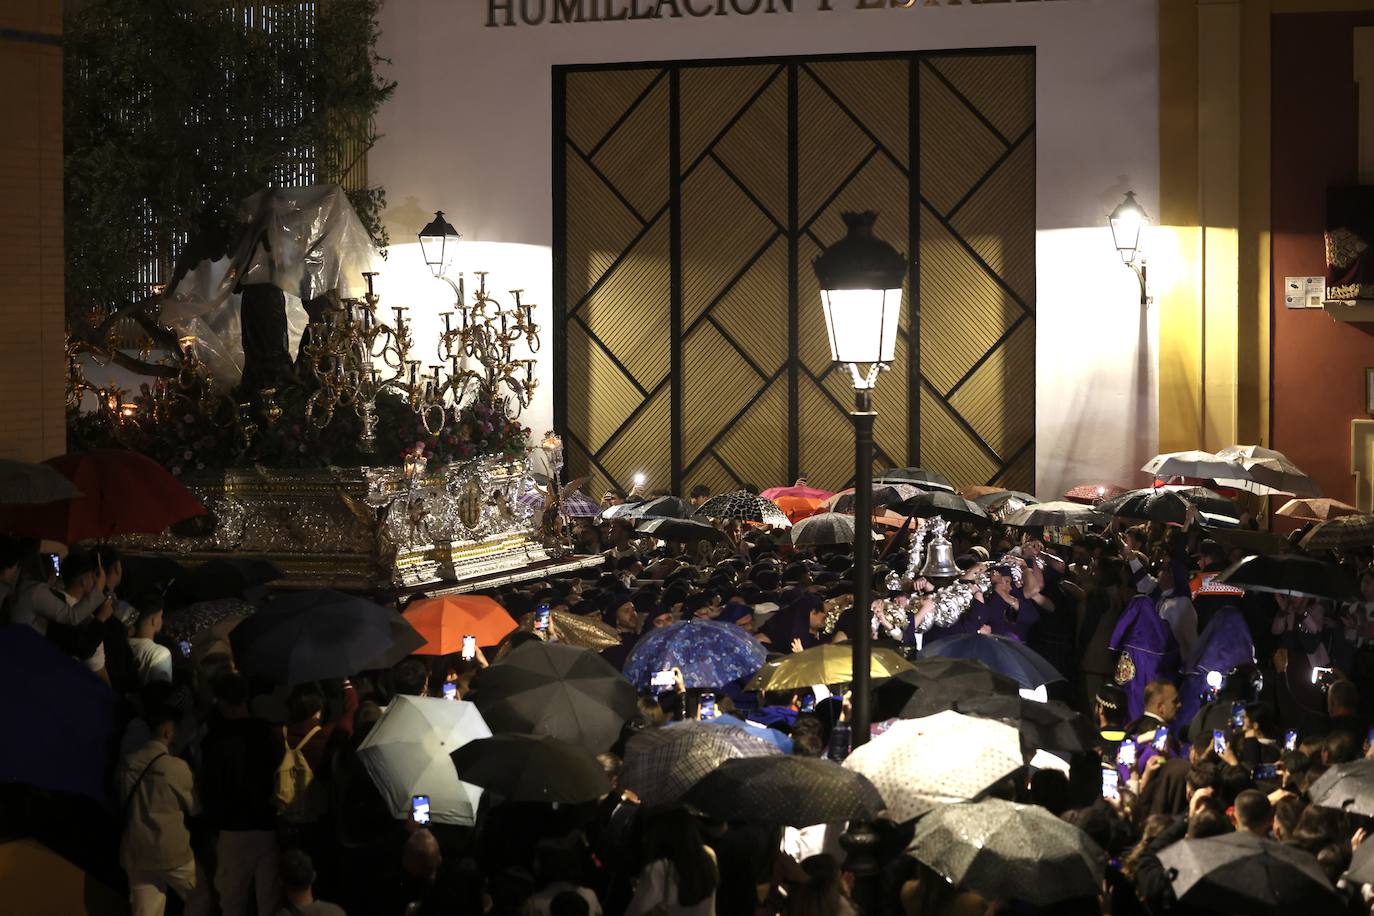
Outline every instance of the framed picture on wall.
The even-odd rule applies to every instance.
[[[1374,367],[1366,368],[1366,412],[1370,414],[1374,414]]]

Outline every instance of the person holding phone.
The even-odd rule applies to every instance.
[[[155,592],[140,597],[135,620],[133,635],[128,638],[128,644],[135,662],[138,684],[143,685],[153,681],[172,682],[172,660],[170,650],[157,642],[156,638],[162,629],[163,619],[163,606],[161,596]]]
[[[45,636],[51,623],[74,627],[94,616],[101,620],[108,619],[113,612],[113,602],[106,593],[107,575],[96,553],[72,552],[62,565],[60,580],[44,555],[34,555],[33,561],[36,565],[27,581],[21,582],[11,604],[10,623],[29,625]]]

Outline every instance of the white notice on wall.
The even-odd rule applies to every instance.
[[[1321,276],[1311,276],[1307,277],[1285,277],[1285,308],[1295,309],[1304,308],[1322,308],[1325,297],[1325,278]]]

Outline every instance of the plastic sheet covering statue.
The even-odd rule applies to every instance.
[[[374,269],[377,252],[342,189],[334,184],[304,187],[263,189],[243,200],[240,206],[241,229],[220,252],[204,251],[205,258],[187,266],[162,306],[161,320],[182,336],[195,336],[198,357],[206,362],[218,388],[244,387],[250,393],[277,386],[291,371],[305,329],[332,300],[360,298],[367,290],[363,274]]]

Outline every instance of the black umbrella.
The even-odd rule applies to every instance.
[[[1342,568],[1306,556],[1289,554],[1285,555],[1262,555],[1245,557],[1221,573],[1214,581],[1246,590],[1341,601],[1358,596],[1358,588],[1352,576]]]
[[[1158,857],[1170,875],[1178,902],[1197,910],[1221,913],[1242,913],[1253,916],[1301,913],[1305,916],[1344,913],[1343,903],[1313,855],[1305,851],[1243,831],[1200,839],[1183,839],[1161,850]]]
[[[882,472],[875,479],[874,483],[903,483],[913,485],[925,490],[935,489],[951,492],[956,491],[953,485],[948,479],[938,472],[918,467],[888,469]]]
[[[1374,515],[1347,515],[1318,523],[1302,539],[1299,545],[1308,550],[1333,549],[1374,545]]]
[[[1312,803],[1322,807],[1332,808],[1366,816],[1374,816],[1374,760],[1362,759],[1350,763],[1340,764],[1329,769],[1310,786],[1309,793]]]
[[[721,530],[710,524],[693,519],[669,517],[664,516],[637,520],[635,532],[652,536],[660,540],[673,542],[694,543],[700,540],[706,540],[719,543],[727,540],[726,536]]]
[[[795,756],[766,756],[725,760],[687,792],[683,801],[712,817],[726,821],[798,827],[875,817],[886,805],[877,790],[866,777],[826,759]]]
[[[651,518],[667,518],[690,519],[695,512],[695,508],[691,503],[676,496],[667,495],[655,498],[635,504],[628,513],[630,517]]]
[[[230,636],[235,662],[244,673],[287,685],[352,676],[393,643],[386,609],[365,599],[331,590],[313,590],[286,595],[268,603],[236,627]]]
[[[462,781],[494,791],[511,801],[550,802],[573,804],[594,801],[606,795],[612,788],[603,768],[586,748],[544,735],[505,734],[470,741],[450,754]]]
[[[242,557],[212,559],[186,572],[174,581],[168,591],[167,602],[169,606],[178,607],[200,602],[239,596],[284,577],[284,572],[275,564],[262,558]]]
[[[870,507],[874,512],[879,508],[890,506],[917,495],[926,491],[911,484],[891,482],[893,483],[876,483],[872,486]],[[828,512],[853,514],[855,509],[855,491],[851,488],[835,495],[827,502]]]
[[[1374,884],[1374,843],[1362,843],[1353,855],[1351,863],[1344,877],[1348,883],[1360,885],[1369,884]]]
[[[955,702],[954,709],[965,714],[1004,720],[1019,726],[1023,749],[1030,751],[1041,749],[1073,752],[1089,750],[1093,746],[1095,736],[1084,717],[1060,701],[1040,702],[1018,696],[987,696],[962,699]]]
[[[617,740],[625,721],[638,713],[636,691],[612,665],[589,650],[536,641],[521,645],[481,672],[475,683],[475,702],[493,733],[539,733],[577,744],[595,753],[602,753]]]
[[[994,671],[981,661],[963,658],[948,658],[935,656],[921,658],[913,662],[913,669],[896,674],[892,681],[910,685],[916,689],[900,713],[902,718],[918,718],[954,708],[954,704],[960,700],[997,695],[1015,697],[1019,696],[1020,684],[1012,678]]]
[[[675,803],[700,780],[728,759],[745,757],[782,756],[774,744],[749,733],[748,729],[689,721],[669,728],[650,728],[637,733],[627,742],[619,785],[636,793],[645,805],[656,806]]]
[[[961,522],[986,523],[988,519],[987,513],[976,504],[952,492],[937,489],[918,494],[891,506],[891,510],[900,514],[924,518],[940,516],[950,521]]]
[[[123,573],[118,589],[120,596],[132,602],[151,592],[166,596],[174,582],[186,574],[185,568],[173,559],[163,556],[124,555],[120,560]]]
[[[427,644],[428,640],[416,630],[412,624],[399,612],[388,608],[387,613],[389,631],[393,641],[391,646],[367,663],[361,670],[375,670],[391,668]]]
[[[1034,505],[1040,502],[1037,498],[1022,491],[1002,490],[997,492],[983,493],[972,498],[973,502],[986,510],[991,510],[1010,500],[1016,500],[1024,505]]]
[[[1198,487],[1177,489],[1165,488],[1146,488],[1129,491],[1104,501],[1095,508],[1106,515],[1122,518],[1149,520],[1164,523],[1184,524],[1190,506],[1196,506],[1198,511],[1207,515],[1202,519],[1213,525],[1232,525],[1237,524],[1239,513],[1234,504],[1213,491]]]
[[[1044,684],[1065,680],[1063,676],[1044,658],[1017,640],[989,634],[973,633],[946,637],[926,646],[924,650],[924,657],[937,656],[980,660],[994,671],[1016,680],[1023,688],[1034,689]]]

